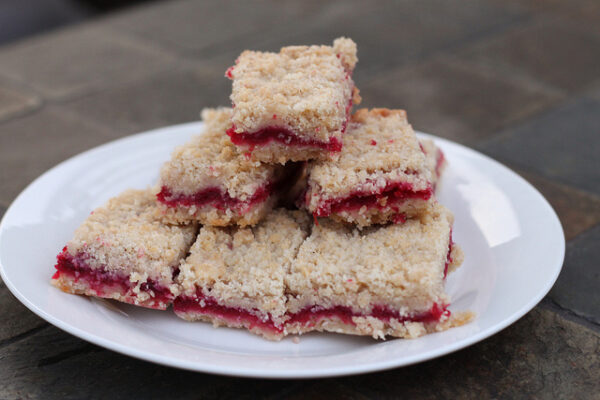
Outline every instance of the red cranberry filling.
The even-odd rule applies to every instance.
[[[445,158],[445,157],[442,151],[440,150],[439,149],[436,161],[435,172],[438,178],[440,177],[441,173],[441,168],[444,162]]]
[[[169,187],[163,186],[157,196],[158,201],[170,207],[183,206],[189,207],[194,206],[200,207],[209,205],[223,211],[227,209],[234,209],[243,214],[249,211],[254,205],[264,202],[273,192],[275,188],[275,184],[271,182],[260,187],[245,201],[236,198],[232,198],[227,192],[217,187],[206,188],[191,195],[177,194],[173,194]]]
[[[276,126],[269,126],[253,132],[246,132],[236,133],[233,125],[226,133],[231,138],[231,142],[239,146],[244,145],[249,146],[251,151],[257,146],[264,146],[274,141],[289,146],[298,146],[320,148],[330,152],[340,152],[342,148],[342,142],[335,137],[326,142],[309,139],[304,139],[296,135],[293,131],[286,127]],[[342,127],[342,133],[345,132],[353,103],[352,97],[346,107],[346,119]],[[273,119],[277,119],[277,115],[273,115]]]
[[[448,305],[440,305],[435,302],[429,311],[409,316],[403,316],[397,311],[382,305],[375,306],[370,314],[362,314],[354,312],[350,307],[344,306],[336,306],[326,309],[317,305],[308,307],[295,314],[292,314],[290,319],[285,323],[289,324],[298,323],[307,326],[318,323],[322,319],[335,317],[346,324],[353,324],[352,317],[373,317],[387,322],[391,319],[395,319],[401,322],[417,322],[428,323],[438,321],[443,315],[449,316],[451,311],[447,310]]]
[[[449,238],[448,251],[445,265],[444,270],[444,279],[446,278],[448,270],[449,265],[451,264],[453,260],[451,254],[454,243],[452,239],[452,230],[451,228]]]
[[[260,330],[280,333],[284,330],[282,326],[277,326],[273,321],[270,316],[265,320],[245,309],[224,306],[219,304],[215,299],[209,296],[205,296],[199,289],[195,297],[187,296],[180,296],[176,298],[173,305],[173,309],[176,313],[195,312],[220,318],[227,321],[240,324],[250,329],[258,327]]]
[[[252,133],[244,132],[240,133],[236,133],[233,126],[226,132],[230,137],[232,142],[237,145],[248,145],[252,151],[255,146],[263,146],[268,144],[273,141],[284,144],[288,146],[296,146],[317,147],[332,152],[337,152],[341,151],[342,145],[341,141],[334,137],[328,142],[304,139],[300,138],[287,128],[271,126],[264,128]]]
[[[415,191],[410,183],[402,182],[388,182],[384,188],[379,193],[372,193],[364,192],[359,190],[352,192],[347,197],[326,200],[322,201],[318,206],[315,212],[316,216],[321,217],[325,217],[335,213],[339,213],[343,211],[351,211],[360,209],[362,207],[382,209],[399,205],[407,199],[419,199],[428,200],[434,192],[431,186],[424,190]],[[387,198],[384,206],[381,200]]]
[[[337,318],[345,324],[353,325],[352,317],[369,316],[385,321],[395,319],[401,322],[421,322],[426,323],[439,321],[442,316],[450,316],[448,305],[440,305],[435,302],[429,311],[409,316],[403,316],[397,311],[382,305],[375,306],[370,314],[362,314],[354,312],[350,307],[342,306],[336,306],[326,309],[319,306],[310,306],[297,313],[291,314],[285,324],[294,324],[299,323],[305,326],[309,326],[317,323],[323,318]],[[173,306],[174,311],[178,313],[195,312],[205,315],[215,316],[225,320],[245,326],[250,329],[258,327],[260,330],[281,333],[284,327],[274,323],[270,316],[264,320],[247,310],[239,308],[220,305],[213,297],[203,295],[199,289],[195,297],[187,296],[181,296],[175,299]]]
[[[73,257],[64,247],[61,253],[57,256],[57,263],[55,267],[57,271],[52,278],[57,280],[63,273],[76,281],[83,280],[99,297],[106,297],[110,296],[111,292],[118,291],[123,295],[134,297],[137,295],[132,290],[134,285],[129,281],[129,277],[112,271],[108,271],[102,268],[91,268],[85,260],[89,257],[84,253],[79,253]],[[146,282],[140,285],[140,290],[153,294],[152,299],[142,305],[152,308],[164,308],[164,304],[169,304],[173,301],[173,296],[169,289],[159,284],[155,280],[148,279]],[[173,272],[175,276],[179,272],[176,267]]]

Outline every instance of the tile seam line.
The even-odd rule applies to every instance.
[[[600,323],[593,320],[573,310],[562,305],[555,300],[547,296],[547,300],[553,305],[559,309],[559,310],[564,312],[572,317],[582,320],[591,325],[596,329],[600,330]],[[584,324],[574,321],[573,322],[579,323],[577,324],[585,327]]]
[[[135,47],[141,50],[157,54],[155,55],[171,58],[177,58],[178,54],[170,51],[162,46],[155,45],[153,41],[144,39],[132,34],[126,30],[117,29],[107,21],[92,19],[87,19],[74,24],[68,24],[27,36],[0,46],[0,54],[12,51],[20,47],[31,45],[37,42],[53,35],[69,35],[76,36],[79,34],[78,30],[86,29],[103,31],[123,41],[124,45]]]
[[[77,123],[80,123],[86,125],[90,128],[98,130],[99,134],[106,140],[104,143],[118,139],[112,136],[110,135],[117,130],[112,129],[108,126],[101,123],[101,122],[88,117],[85,117],[80,114],[70,110],[63,104],[53,104],[54,112]],[[132,135],[138,132],[130,132],[121,136],[122,137]],[[95,146],[88,146],[87,150],[100,146],[99,145]]]
[[[471,144],[480,150],[480,146],[492,143],[495,141],[510,137],[514,133],[513,130],[514,129],[534,121],[539,118],[561,109],[561,108],[569,105],[577,101],[584,100],[590,100],[594,101],[596,99],[584,93],[580,94],[581,95],[576,94],[562,98],[551,104],[547,107],[541,109],[529,115],[509,123],[492,133],[493,136],[487,139],[477,141]],[[594,82],[600,82],[600,78],[599,80]]]
[[[51,326],[49,323],[44,322],[44,324],[37,326],[26,331],[5,339],[0,340],[0,349],[28,338],[28,337],[32,336],[41,331]]]
[[[186,62],[186,60],[174,60],[178,62],[170,63],[155,70],[147,74],[143,74],[120,81],[109,81],[98,84],[92,84],[85,90],[68,94],[62,94],[55,96],[51,96],[43,95],[43,99],[44,103],[52,105],[67,105],[82,100],[122,88],[125,88],[154,79],[154,78],[163,74],[176,73],[178,70],[193,71],[193,67],[189,65],[180,65],[181,61]]]
[[[577,234],[576,236],[567,241],[567,244],[575,240],[576,240],[582,236],[587,234],[592,230],[597,228],[600,227],[600,222],[597,222],[597,223],[591,226]],[[596,322],[598,323],[594,323],[600,327],[600,322]]]
[[[40,359],[36,365],[40,368],[55,365],[71,359],[78,356],[107,350],[98,347],[88,342],[84,342],[83,346],[70,350],[65,351],[52,356]]]
[[[169,46],[168,40],[163,43],[146,36],[144,33],[137,33],[120,27],[116,24],[109,21],[103,21],[102,27],[130,39],[134,42],[144,46],[149,46],[164,54],[179,60],[195,61],[200,57],[203,59],[208,58],[212,58],[227,54],[227,50],[211,52],[212,48],[222,48],[230,42],[235,43],[241,37],[248,35],[256,35],[263,31],[261,30],[238,35],[233,38],[216,43],[211,43],[205,47],[198,49],[194,49],[182,47],[177,50],[173,50],[173,45]]]
[[[40,96],[40,102],[31,107],[21,110],[10,115],[6,117],[0,117],[0,126],[7,123],[19,120],[20,119],[26,118],[35,114],[39,112],[46,107],[49,103],[48,101]],[[2,205],[1,201],[0,205]]]

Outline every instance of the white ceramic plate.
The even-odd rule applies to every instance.
[[[452,352],[480,341],[508,326],[533,308],[551,288],[559,273],[563,262],[565,245],[563,232],[556,214],[544,198],[524,180],[504,166],[477,152],[443,139],[434,138],[450,162],[439,189],[439,200],[455,213],[454,240],[463,247],[466,257],[463,267],[448,277],[447,289],[452,299],[451,310],[473,310],[477,316],[473,322],[461,327],[411,340],[376,341],[370,338],[316,333],[304,335],[297,344],[290,337],[278,342],[270,342],[241,330],[223,328],[215,329],[207,323],[191,323],[178,319],[173,313],[138,308],[118,303],[66,294],[49,285],[56,256],[91,210],[128,187],[143,188],[156,182],[160,165],[167,160],[174,146],[185,142],[192,135],[202,131],[202,123],[190,123],[161,129],[111,142],[67,160],[45,173],[22,192],[7,211],[0,225],[0,270],[4,281],[13,294],[32,311],[54,325],[80,338],[115,351],[149,361],[190,370],[240,376],[288,378],[333,376],[367,372],[413,364]]]

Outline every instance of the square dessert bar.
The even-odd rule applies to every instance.
[[[188,143],[175,149],[170,160],[163,165],[160,175],[160,192],[156,195],[166,221],[178,223],[194,220],[208,225],[223,226],[234,223],[242,226],[255,224],[271,209],[276,201],[278,185],[284,183],[286,176],[286,169],[280,165],[270,165],[251,160],[237,149],[231,142],[225,133],[231,125],[231,109],[227,108],[203,109],[202,116],[205,123],[205,132],[195,137]]]
[[[449,299],[444,290],[446,273],[462,263],[462,251],[451,240],[452,213],[436,202],[429,212],[400,224],[367,227],[362,230],[327,219],[320,219],[307,240],[303,243],[286,279],[288,298],[288,319],[286,327],[288,333],[303,333],[315,330],[361,335],[370,335],[377,339],[389,336],[411,338],[435,331],[443,330],[466,321],[464,314],[452,319],[448,309]]]
[[[430,203],[433,198],[433,190],[430,171],[425,156],[403,110],[373,109],[360,109],[353,115],[344,140],[344,146],[337,160],[317,160],[309,163],[307,190],[304,197],[304,205],[316,217],[330,217],[336,220],[349,222],[363,226],[390,221],[400,222],[411,216],[421,213]]]
[[[325,159],[342,149],[342,138],[353,102],[359,104],[360,98],[351,77],[352,73],[357,62],[356,45],[351,39],[339,38],[334,41],[333,46],[292,46],[282,48],[279,53],[244,51],[236,61],[235,65],[227,70],[226,76],[233,80],[231,99],[234,109],[232,117],[233,126],[227,132],[233,142],[255,159],[265,162],[276,163],[314,159]]]
[[[173,280],[179,270],[179,264],[185,257],[196,235],[197,227],[193,224],[185,226],[175,226],[162,223],[156,216],[156,203],[152,190],[129,190],[109,200],[107,204],[93,211],[80,227],[75,232],[74,237],[57,257],[56,272],[52,278],[52,284],[66,292],[113,299],[140,306],[164,310],[172,301],[177,290]]]
[[[431,181],[433,189],[435,190],[443,172],[447,164],[445,157],[441,149],[435,145],[433,141],[429,139],[421,139],[420,142],[421,147],[426,157],[427,166],[431,173]]]
[[[266,218],[254,227],[202,227],[190,255],[181,267],[181,271],[177,279],[181,286],[181,293],[174,302],[174,310],[177,315],[189,321],[199,320],[210,321],[216,326],[226,326],[238,328],[245,328],[268,339],[277,340],[284,336],[284,324],[286,316],[286,302],[284,278],[301,244],[308,234],[308,229],[311,224],[309,216],[305,212],[277,209],[268,214]]]

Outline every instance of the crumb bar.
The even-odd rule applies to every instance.
[[[356,45],[351,39],[339,38],[333,42],[333,46],[292,46],[282,48],[279,53],[244,51],[236,61],[235,65],[227,70],[226,76],[233,80],[231,99],[234,109],[232,117],[233,126],[227,132],[233,142],[254,159],[271,163],[281,163],[314,159],[326,159],[342,149],[342,138],[353,103],[360,103],[360,98],[352,80],[352,73],[357,62]]]
[[[424,153],[426,157],[427,166],[431,173],[431,183],[434,190],[437,188],[437,185],[445,168],[446,168],[447,162],[443,153],[441,149],[435,145],[433,141],[429,139],[421,139],[420,142],[421,148]]]
[[[266,218],[254,227],[202,227],[190,255],[182,265],[178,280],[181,285],[181,293],[174,302],[174,310],[177,315],[189,321],[199,320],[210,321],[216,326],[243,328],[272,340],[280,339],[284,334],[286,303],[284,279],[301,244],[307,235],[310,224],[310,217],[305,212],[277,209],[269,213]]]
[[[266,164],[251,160],[237,149],[230,141],[225,132],[231,125],[232,110],[228,108],[204,109],[202,115],[205,125],[205,132],[195,137],[188,143],[175,149],[170,160],[163,165],[160,175],[160,192],[156,195],[165,221],[177,223],[194,220],[204,224],[216,226],[223,226],[235,223],[242,226],[256,224],[276,203],[278,185],[285,181],[286,170],[283,166]]]
[[[433,199],[433,189],[431,175],[425,156],[403,110],[375,109],[361,109],[354,114],[344,139],[344,146],[337,160],[318,160],[309,163],[307,191],[304,198],[304,206],[316,217],[326,217],[363,226],[391,221],[400,222],[425,210]]]
[[[410,338],[445,329],[456,323],[466,322],[464,316],[453,320],[448,309],[449,299],[444,290],[445,275],[462,263],[462,251],[451,242],[452,213],[436,202],[429,212],[400,224],[371,227],[362,230],[327,219],[320,219],[307,240],[303,243],[286,279],[288,298],[288,318],[286,325],[287,334],[303,333],[315,330],[361,335],[369,335],[375,338],[383,338],[387,336]]]
[[[177,290],[173,280],[177,274],[180,262],[184,258],[195,237],[197,229],[195,225],[175,226],[162,223],[156,216],[156,203],[152,190],[128,190],[94,211],[75,232],[74,237],[57,257],[56,272],[52,278],[52,284],[66,292],[113,299],[140,306],[164,310],[172,301]]]

